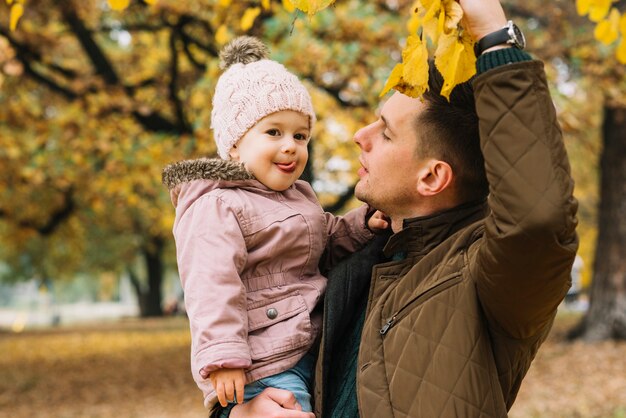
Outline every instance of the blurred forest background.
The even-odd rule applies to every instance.
[[[8,0],[0,3],[0,329],[0,343],[12,364],[36,364],[55,350],[55,338],[78,338],[80,355],[68,348],[68,355],[96,365],[98,349],[85,348],[85,332],[37,331],[28,335],[29,328],[121,316],[158,317],[180,311],[181,290],[178,283],[172,234],[174,211],[161,180],[161,169],[170,162],[216,154],[209,130],[212,94],[219,72],[217,55],[222,45],[244,33],[261,37],[270,46],[271,56],[301,77],[311,91],[319,120],[311,144],[311,159],[306,174],[327,209],[338,213],[356,204],[352,196],[356,175],[358,150],[351,140],[354,131],[375,118],[381,90],[394,64],[400,60],[413,0],[343,0],[311,17],[294,9],[288,0],[201,0],[105,1]],[[626,98],[624,66],[615,57],[616,41],[607,45],[594,38],[595,23],[577,14],[575,1],[503,0],[507,15],[525,30],[529,53],[545,62],[572,167],[579,202],[580,282],[582,297],[576,307],[585,312],[562,321],[559,336],[589,342],[626,339]],[[183,323],[175,321],[153,324],[155,340],[133,340],[127,348],[144,361],[151,352],[138,353],[136,347],[179,345],[176,356],[187,346]],[[0,381],[16,383],[0,396],[0,411],[20,394],[38,387],[40,376],[19,376],[20,368],[4,368]],[[12,4],[23,4],[24,13],[14,31],[10,28]],[[626,416],[620,396],[608,415],[567,415],[581,417]],[[184,384],[193,392],[185,358],[176,359]],[[112,346],[105,352],[124,351],[124,343],[108,338]],[[608,342],[610,348],[626,358],[623,344]],[[45,342],[46,350],[37,341],[43,334],[53,339]],[[613,3],[617,10],[626,10],[626,0]],[[191,416],[135,413],[127,416]],[[614,383],[626,394],[626,382]],[[155,363],[145,375],[151,374],[161,366]],[[124,368],[121,359],[112,370]],[[73,347],[66,339],[60,346]]]

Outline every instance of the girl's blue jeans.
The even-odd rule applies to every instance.
[[[283,372],[260,379],[245,386],[244,392],[244,402],[247,402],[258,395],[265,389],[271,387],[292,391],[297,401],[305,412],[312,412],[310,389],[311,380],[315,363],[315,358],[313,354],[308,353],[293,367]],[[228,418],[231,410],[237,403],[233,402],[228,405],[221,413],[220,418]]]

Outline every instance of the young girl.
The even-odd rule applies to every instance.
[[[218,81],[213,99],[212,128],[221,159],[201,159],[176,163],[164,169],[163,182],[169,188],[176,211],[174,230],[178,264],[192,336],[192,373],[205,398],[205,406],[210,407],[217,401],[226,408],[221,416],[227,416],[233,405],[250,399],[269,386],[291,390],[304,411],[311,411],[309,385],[315,358],[308,352],[317,337],[321,321],[321,311],[315,309],[325,289],[326,281],[318,267],[323,254],[326,265],[362,247],[372,236],[371,228],[387,228],[387,221],[364,205],[340,218],[323,212],[310,185],[299,179],[308,160],[307,146],[316,119],[309,94],[299,80],[279,63],[266,59],[267,49],[256,38],[242,37],[229,44],[220,55],[225,71]]]

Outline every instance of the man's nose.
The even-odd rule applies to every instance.
[[[364,127],[358,130],[354,135],[353,139],[356,144],[364,151],[369,151],[371,148],[371,141],[370,139],[372,124]]]

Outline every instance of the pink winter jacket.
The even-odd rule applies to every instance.
[[[205,376],[219,368],[246,368],[246,383],[284,371],[295,365],[312,345],[320,330],[321,314],[319,309],[313,312],[325,289],[326,280],[317,267],[321,258],[330,263],[362,247],[373,236],[366,226],[367,205],[352,211],[342,217],[336,217],[322,210],[310,185],[300,180],[283,192],[272,191],[258,181],[238,163],[217,159],[198,159],[171,164],[163,172],[163,182],[169,189],[177,213],[173,230],[176,243],[178,267],[185,295],[185,305],[190,320],[191,336],[191,365],[193,377],[204,394],[206,407],[211,407],[217,398],[210,382]]]

